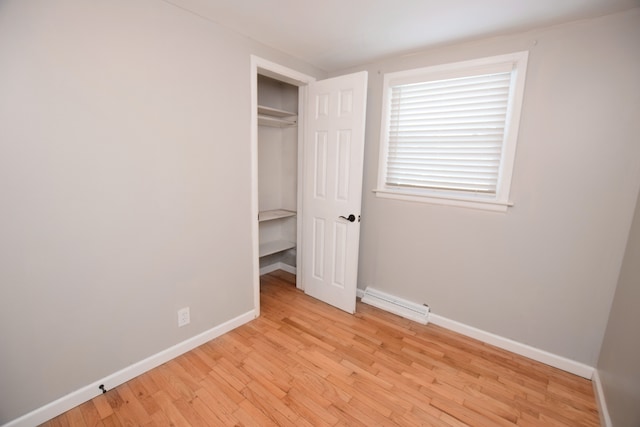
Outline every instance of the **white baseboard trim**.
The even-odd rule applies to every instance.
[[[463,324],[435,314],[431,313],[429,321],[434,324],[476,339],[481,341],[526,357],[588,379],[592,379],[594,368],[585,364],[557,355],[548,352],[510,339]]]
[[[295,275],[296,273],[297,275],[297,268],[284,263],[281,263],[280,268],[282,270],[290,273]]]
[[[590,380],[594,377],[595,369],[585,364],[509,339],[444,317],[430,312],[428,318],[429,322],[447,329],[457,332],[461,334],[529,358]],[[358,288],[356,290],[356,296],[362,299],[365,295],[365,290]],[[386,307],[377,307],[384,310]]]
[[[607,406],[603,388],[598,369],[594,369],[592,380],[596,401],[598,407],[601,424],[604,427],[611,427],[613,426]]]
[[[106,377],[73,392],[5,424],[3,427],[30,427],[41,424],[97,396],[101,393],[98,387],[103,383],[107,391],[148,371],[244,324],[256,318],[254,309],[250,311],[199,334],[129,366]]]
[[[297,269],[294,267],[282,262],[277,262],[260,268],[260,275],[262,275],[270,273],[277,270],[282,270],[288,272],[292,274],[296,274]]]

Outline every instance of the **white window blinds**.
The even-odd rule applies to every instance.
[[[502,154],[509,99],[511,71],[391,86],[389,113],[386,185],[390,187],[406,187],[460,191],[495,195],[499,184]]]

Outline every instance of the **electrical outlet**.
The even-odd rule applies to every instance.
[[[185,307],[177,311],[178,319],[178,327],[182,327],[190,323],[190,311],[189,307]]]

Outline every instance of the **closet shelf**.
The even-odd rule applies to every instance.
[[[297,116],[297,113],[274,108],[260,105],[258,105],[258,114],[270,116],[275,117],[284,117]]]
[[[265,106],[258,105],[258,124],[260,125],[276,127],[288,127],[297,125],[297,113],[287,111]]]
[[[259,244],[259,256],[262,257],[291,249],[296,247],[296,244],[293,242],[282,240],[272,241]]]
[[[258,123],[259,125],[282,128],[287,127],[292,127],[297,125],[297,120],[291,120],[266,116],[262,115],[258,115]]]
[[[259,222],[274,220],[284,218],[295,216],[297,212],[293,211],[284,209],[277,209],[273,210],[260,211],[258,217]]]

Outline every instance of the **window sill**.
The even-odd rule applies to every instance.
[[[374,189],[373,191],[376,195],[376,197],[424,203],[451,206],[475,209],[498,212],[506,212],[508,208],[514,205],[510,202],[503,202],[492,200],[484,200],[476,198],[467,198],[445,195],[440,196],[431,194],[427,195],[404,192],[394,191],[386,189]]]

